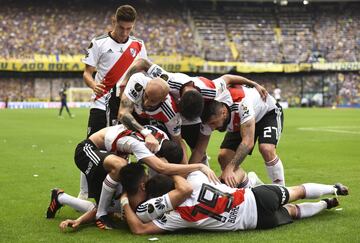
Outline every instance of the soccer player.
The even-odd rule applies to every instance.
[[[121,197],[121,204],[131,231],[135,234],[155,234],[187,228],[194,228],[215,231],[230,231],[254,229],[268,229],[290,223],[295,219],[300,219],[310,217],[319,213],[325,209],[330,209],[340,205],[337,197],[324,199],[317,202],[308,202],[296,204],[289,203],[301,199],[315,199],[327,195],[348,195],[348,188],[340,183],[329,185],[313,183],[307,183],[292,187],[285,187],[277,185],[261,185],[254,188],[232,188],[224,184],[215,184],[211,182],[202,173],[193,172],[188,175],[187,181],[192,187],[183,192],[183,196],[187,199],[178,206],[174,200],[174,195],[168,194],[151,199],[139,206],[135,214],[131,206],[133,200],[145,193],[139,190],[131,196],[123,193]],[[173,188],[171,178],[154,176],[147,182],[146,193],[147,197],[156,196],[160,194],[169,192]],[[156,215],[162,215],[148,223],[143,223],[140,218],[148,219]],[[181,196],[177,195],[177,202],[182,201]],[[138,188],[142,180],[136,179]]]
[[[107,215],[106,209],[108,208],[112,197],[118,185],[119,178],[118,176],[120,169],[126,165],[127,161],[115,154],[128,154],[133,153],[137,160],[144,163],[157,172],[165,174],[185,174],[195,170],[200,170],[207,174],[212,180],[217,181],[217,178],[212,170],[201,164],[187,165],[169,164],[160,159],[147,149],[144,143],[144,138],[141,134],[125,128],[124,125],[117,125],[102,129],[80,143],[78,145],[75,151],[75,162],[77,166],[86,176],[89,187],[89,196],[95,198],[98,205],[97,214],[98,226],[102,228],[112,228],[112,224]],[[154,127],[148,126],[144,129],[147,129],[158,139],[161,146],[157,154],[160,157],[164,157],[168,162],[179,163],[182,159],[182,150],[174,142],[170,141],[165,133]],[[52,218],[61,206],[61,202],[56,201],[59,193],[52,192],[51,202],[47,214],[47,218]]]
[[[66,83],[62,89],[61,89],[59,93],[61,104],[61,106],[59,112],[59,117],[62,117],[62,113],[64,106],[70,118],[73,118],[73,116],[70,111],[67,105],[67,86]]]
[[[125,125],[131,129],[138,131],[146,137],[146,144],[149,149],[153,151],[156,151],[158,143],[151,134],[147,134],[144,129],[136,120],[132,114],[134,110],[138,116],[152,119],[159,122],[163,123],[171,137],[171,140],[175,141],[183,150],[183,159],[182,163],[187,163],[186,152],[186,146],[181,137],[180,133],[181,119],[173,97],[168,94],[169,89],[167,83],[160,78],[151,79],[142,73],[137,73],[132,75],[122,95],[121,103],[119,111],[119,120]],[[162,101],[159,103],[153,103],[158,100]]]
[[[276,152],[276,148],[282,131],[283,123],[283,114],[281,106],[277,103],[273,97],[268,94],[265,102],[260,96],[258,92],[253,88],[242,86],[235,89],[229,88],[229,94],[223,96],[219,101],[214,100],[208,103],[202,114],[202,121],[213,129],[223,132],[227,131],[224,139],[221,145],[218,160],[222,169],[222,173],[221,177],[228,186],[235,187],[239,186],[239,182],[236,178],[235,174],[240,172],[239,167],[249,153],[250,155],[257,139],[259,146],[259,150],[265,162],[268,175],[274,184],[285,185],[285,180],[283,164]],[[202,138],[197,148],[199,153],[205,150],[210,136]],[[240,185],[242,187],[247,185]]]
[[[240,84],[244,84],[253,86],[257,89],[261,96],[264,100],[268,92],[263,87],[255,82],[240,76],[232,75],[227,74],[218,79],[212,80],[202,77],[189,77],[188,75],[181,73],[170,73],[165,71],[161,67],[146,60],[140,58],[131,66],[123,81],[122,86],[126,85],[132,76],[134,74],[138,72],[146,72],[149,77],[156,78],[160,78],[166,80],[169,85],[169,92],[173,98],[174,98],[181,116],[181,136],[187,143],[193,152],[199,138],[204,134],[207,135],[211,132],[209,128],[201,124],[200,116],[204,106],[204,102],[207,103],[207,101],[220,99],[229,86]],[[200,159],[191,156],[189,162],[194,163],[201,161],[207,163],[207,157],[204,153]],[[152,103],[157,105],[162,101],[152,97]]]
[[[122,5],[116,11],[116,13],[112,20],[113,25],[113,29],[108,33],[95,38],[91,42],[87,50],[86,57],[82,60],[85,64],[85,68],[83,76],[85,82],[94,92],[92,98],[92,103],[88,122],[87,137],[107,126],[114,125],[117,123],[117,114],[119,107],[119,101],[118,97],[119,91],[119,84],[128,68],[134,61],[137,57],[147,58],[145,46],[143,41],[132,36],[130,34],[134,27],[137,16],[136,10],[131,5]],[[87,187],[85,178],[82,174],[80,181],[80,191],[79,196],[82,198],[87,198]],[[94,72],[96,72],[95,78],[92,77]]]

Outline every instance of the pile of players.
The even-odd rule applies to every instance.
[[[80,192],[78,197],[70,196],[60,189],[52,189],[51,201],[47,211],[47,218],[54,218],[58,210],[66,204],[85,214],[74,220],[64,220],[59,227],[63,229],[69,226],[76,228],[81,224],[94,221],[100,229],[112,229],[117,227],[116,220],[108,215],[119,215],[126,220],[132,232],[138,234],[160,233],[185,228],[195,228],[219,231],[227,231],[270,228],[289,223],[294,219],[308,217],[339,205],[337,197],[327,198],[317,202],[294,204],[289,203],[299,199],[319,198],[324,195],[348,195],[348,188],[339,183],[332,185],[308,183],[293,187],[286,187],[283,164],[276,152],[283,125],[283,114],[281,106],[257,83],[240,76],[227,74],[212,80],[202,77],[191,77],[182,73],[170,73],[148,60],[143,42],[130,35],[136,19],[136,10],[127,4],[118,8],[113,19],[113,31],[92,40],[83,61],[86,65],[84,79],[88,86],[94,90],[93,101],[88,124],[88,137],[77,145],[74,158],[76,166],[81,170]],[[254,172],[246,173],[240,166],[248,154],[252,153],[256,141],[273,185],[264,185]],[[223,171],[219,177],[210,169],[206,152],[213,130],[226,133],[220,147],[217,160]],[[130,163],[129,155],[134,155],[136,162]],[[191,155],[187,157],[187,145],[191,151]],[[88,198],[94,198],[96,203],[92,203]]]

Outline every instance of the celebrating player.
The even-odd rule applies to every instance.
[[[144,138],[141,134],[125,128],[124,125],[117,125],[102,129],[80,143],[78,145],[75,152],[75,162],[77,166],[86,176],[89,187],[89,197],[93,197],[98,204],[97,217],[98,221],[97,224],[104,228],[112,228],[111,222],[107,216],[107,211],[113,195],[119,183],[119,170],[126,165],[127,161],[115,154],[134,154],[137,160],[144,163],[157,172],[165,174],[186,174],[195,170],[201,170],[213,180],[217,182],[217,178],[212,170],[202,164],[186,165],[169,164],[160,159],[148,150],[144,143]],[[174,142],[170,141],[165,133],[155,127],[147,126],[146,129],[156,137],[159,141],[160,149],[157,153],[157,156],[164,157],[168,162],[179,163],[182,159],[182,150]],[[52,218],[61,206],[61,202],[57,200],[59,193],[53,192],[51,202],[47,214],[47,218]]]
[[[283,115],[281,106],[277,103],[273,97],[268,94],[265,102],[261,97],[258,92],[253,88],[242,86],[235,89],[229,88],[229,94],[216,101],[209,102],[202,115],[202,121],[214,130],[218,130],[222,132],[227,131],[220,150],[218,157],[219,162],[223,171],[221,177],[227,185],[238,188],[239,182],[234,174],[239,173],[238,169],[241,164],[249,153],[251,154],[255,142],[258,140],[260,153],[265,161],[267,172],[273,183],[281,185],[285,185],[285,181],[284,170],[282,162],[276,153],[276,147],[281,135],[283,124]],[[200,144],[197,148],[199,153],[205,150],[210,136],[204,138],[198,143]],[[247,185],[240,185],[242,187]]]
[[[146,196],[166,194],[157,198],[152,199],[139,206],[135,215],[131,206],[133,200],[145,193],[138,189],[131,197],[124,193],[121,198],[121,204],[125,212],[126,219],[132,232],[136,234],[155,234],[187,228],[194,228],[215,231],[231,231],[253,229],[267,229],[290,223],[295,219],[300,219],[310,217],[319,213],[325,209],[330,209],[339,205],[338,198],[329,198],[316,202],[308,202],[296,204],[289,203],[301,199],[315,199],[327,195],[348,195],[348,188],[339,183],[331,185],[308,183],[292,187],[286,187],[275,185],[261,185],[251,189],[243,189],[231,188],[224,184],[215,184],[211,182],[201,173],[192,171],[187,178],[187,182],[192,186],[182,193],[186,200],[178,206],[181,196],[167,193],[173,188],[171,178],[155,176],[146,183]],[[143,223],[139,218],[151,218],[155,215],[162,215],[148,223]],[[142,183],[142,179],[138,179],[137,187]]]
[[[91,42],[88,48],[87,53],[83,61],[86,64],[83,76],[85,82],[94,92],[92,98],[92,103],[88,123],[87,137],[107,126],[116,124],[117,114],[119,107],[119,102],[118,95],[119,91],[118,87],[125,73],[129,67],[137,57],[147,58],[146,50],[143,41],[136,38],[130,35],[136,21],[137,13],[135,9],[129,5],[122,5],[116,11],[116,13],[112,20],[113,24],[113,29],[107,34],[94,38]],[[86,181],[84,176],[82,175],[80,183],[80,191],[79,196],[83,198],[87,198],[86,191]],[[92,76],[96,70],[95,80]]]

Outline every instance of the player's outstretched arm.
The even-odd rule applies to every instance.
[[[95,218],[97,210],[95,207],[94,209],[86,212],[78,218],[75,220],[68,219],[61,222],[59,225],[60,230],[64,231],[67,227],[72,227],[70,228],[76,229],[82,224],[89,223],[95,220]]]
[[[234,75],[226,74],[221,77],[224,81],[225,79],[226,84],[228,87],[232,85],[247,85],[256,88],[260,95],[263,100],[266,101],[266,98],[268,94],[267,90],[262,86],[256,82],[248,79],[244,77],[238,75]]]
[[[140,235],[149,234],[157,234],[165,232],[163,229],[161,229],[152,222],[147,223],[143,223],[136,215],[130,206],[129,203],[126,192],[125,194],[124,192],[120,199],[122,208],[124,209],[125,213],[126,220],[132,233]]]

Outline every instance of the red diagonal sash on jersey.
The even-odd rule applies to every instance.
[[[239,86],[235,88],[228,88],[229,91],[231,95],[233,102],[240,102],[245,96],[244,90],[243,90],[242,86]]]
[[[133,62],[135,58],[140,51],[142,47],[142,44],[136,41],[133,41],[113,66],[107,73],[104,78],[102,82],[105,86],[105,90],[104,94],[100,95],[97,95],[95,99],[96,100],[100,98],[111,90],[122,76],[123,76],[126,71]],[[133,52],[136,51],[136,53]]]
[[[228,197],[219,197],[216,201],[216,202],[214,207],[210,207],[210,206],[203,203],[202,202],[192,206],[180,206],[176,208],[176,210],[180,215],[183,219],[189,222],[195,222],[206,218],[215,216],[216,215],[220,215],[225,212],[227,205],[228,201]],[[238,189],[233,193],[232,194],[234,200],[231,205],[231,209],[241,204],[244,200],[244,189]],[[204,210],[197,210],[198,208],[202,208]]]
[[[204,77],[198,77],[200,81],[201,80],[207,87],[214,89],[216,88],[214,83],[210,80]]]
[[[117,141],[121,138],[129,135],[134,131],[130,130],[127,130],[129,129],[125,130],[118,134],[118,135],[114,140],[112,144],[111,151],[112,152],[116,152],[117,150]]]

